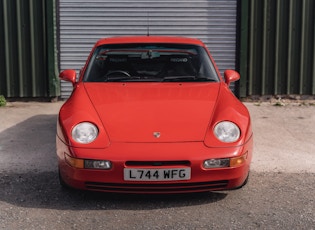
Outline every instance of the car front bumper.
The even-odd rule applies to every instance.
[[[77,189],[124,193],[184,193],[233,189],[241,186],[247,178],[249,172],[253,146],[252,137],[243,146],[223,148],[208,148],[201,142],[167,143],[112,143],[110,147],[103,149],[72,148],[66,145],[57,137],[57,151],[60,174],[62,180],[68,185]],[[191,174],[190,179],[186,180],[154,181],[130,181],[124,180],[124,168],[143,169],[171,169],[185,167],[190,168]],[[64,156],[70,156],[74,159],[109,160],[113,166],[108,170],[77,168],[70,165]],[[246,154],[246,158],[244,162],[236,167],[229,167],[205,169],[203,166],[203,162],[208,159],[227,158],[235,158],[243,155]]]

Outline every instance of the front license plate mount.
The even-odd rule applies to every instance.
[[[136,168],[138,169],[132,168],[124,168],[124,180],[127,181],[169,181],[186,180],[190,180],[191,176],[191,168],[187,167],[185,168],[174,168],[160,169]]]

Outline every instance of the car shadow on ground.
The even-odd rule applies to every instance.
[[[36,115],[12,127],[5,130],[0,133],[0,174],[0,202],[4,202],[15,206],[67,210],[83,210],[90,209],[94,210],[103,209],[110,210],[115,209],[138,210],[145,210],[174,207],[188,206],[192,206],[217,202],[225,198],[228,193],[220,192],[212,192],[175,195],[143,195],[121,194],[115,194],[91,192],[63,189],[60,185],[58,180],[57,163],[55,152],[56,115]]]
[[[227,194],[223,192],[210,192],[187,194],[157,195],[147,194],[143,195],[127,194],[102,193],[98,192],[83,191],[71,189],[64,189],[59,185],[57,172],[52,172],[24,173],[22,174],[8,173],[2,174],[0,181],[0,185],[3,189],[0,192],[0,201],[16,206],[35,208],[43,208],[63,210],[113,210],[117,209],[128,210],[148,210],[174,207],[191,206],[206,204],[217,202],[225,198]]]

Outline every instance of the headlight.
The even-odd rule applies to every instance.
[[[83,122],[78,124],[72,129],[72,136],[75,141],[79,143],[86,144],[90,143],[94,141],[98,135],[98,129],[94,124],[87,122]]]
[[[240,136],[240,130],[238,126],[232,122],[226,121],[222,121],[215,126],[214,131],[215,136],[221,141],[224,142],[229,143],[234,142],[238,140]]]

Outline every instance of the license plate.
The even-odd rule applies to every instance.
[[[124,171],[124,180],[129,181],[164,181],[185,180],[189,180],[191,176],[191,168],[181,168],[159,169],[143,169],[125,168]]]

